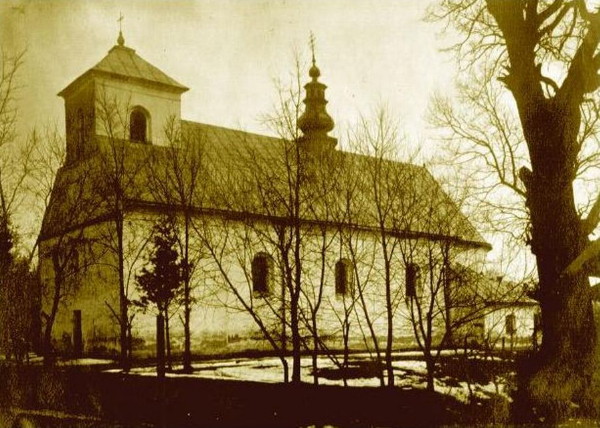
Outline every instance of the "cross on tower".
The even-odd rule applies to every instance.
[[[124,18],[123,14],[120,11],[119,19],[118,17],[117,22],[119,22],[119,34],[117,42],[118,42],[119,46],[124,46],[124,38],[122,34],[122,22]]]
[[[310,43],[312,55],[312,62],[314,66],[315,64],[315,37],[313,32],[311,30],[310,35]]]

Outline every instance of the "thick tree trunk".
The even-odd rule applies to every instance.
[[[280,356],[280,360],[282,365],[284,378],[284,383],[289,383],[290,379],[289,378],[289,366],[285,356],[286,355],[282,353]]]
[[[427,380],[427,390],[431,392],[434,392],[435,388],[434,384],[435,364],[433,359],[431,355],[430,356],[431,351],[428,351],[426,356],[425,357],[426,362]]]
[[[525,134],[529,145],[533,172],[523,176],[527,191],[527,202],[531,219],[531,246],[537,260],[539,280],[538,298],[541,306],[543,336],[539,364],[529,380],[528,388],[530,397],[536,402],[543,403],[556,418],[562,417],[572,401],[585,405],[589,402],[591,380],[594,369],[594,356],[596,337],[589,282],[585,273],[569,276],[561,275],[565,268],[574,260],[587,244],[587,237],[584,232],[575,205],[572,183],[575,177],[576,137],[580,122],[578,106],[568,109],[551,107],[538,108],[537,115],[524,121]]]

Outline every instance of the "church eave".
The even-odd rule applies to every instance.
[[[413,230],[393,230],[389,230],[390,235],[400,239],[426,239],[434,241],[444,241],[451,242],[458,246],[491,251],[493,247],[488,242],[471,240],[454,235],[449,235]],[[210,207],[201,207],[193,206],[190,211],[195,215],[209,215],[226,218],[229,220],[235,220],[246,221],[250,219],[275,223],[286,224],[292,224],[290,219],[285,217],[245,211],[239,211]],[[380,233],[380,229],[375,226],[371,226],[357,223],[351,224],[304,218],[299,221],[304,225],[320,227],[327,226],[337,229],[341,227],[346,227],[353,230],[364,232]],[[152,211],[160,213],[172,211],[174,207],[163,203],[131,198],[128,198],[126,212],[134,212],[138,209]],[[183,207],[175,207],[175,209],[182,212]]]
[[[117,73],[112,73],[107,71],[90,69],[86,72],[77,78],[61,91],[57,95],[64,98],[84,82],[95,77],[104,77],[125,82],[135,83],[139,85],[163,90],[179,94],[183,93],[189,90],[188,87],[181,85],[173,85],[142,78],[127,76]]]

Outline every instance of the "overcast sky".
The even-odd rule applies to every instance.
[[[121,11],[124,16],[123,29],[126,45],[136,50],[139,55],[191,89],[183,95],[182,115],[185,119],[264,132],[259,116],[271,111],[276,94],[274,79],[290,77],[295,50],[307,56],[309,35],[313,31],[316,38],[317,61],[322,73],[322,80],[327,86],[328,110],[338,125],[338,135],[361,114],[367,115],[380,104],[387,104],[411,139],[429,149],[427,125],[423,117],[431,93],[436,89],[446,90],[455,73],[453,57],[438,51],[449,42],[440,36],[441,26],[422,21],[428,0],[362,0],[344,1],[252,0],[86,1],[64,0],[1,0],[0,5],[0,35],[3,49],[28,48],[23,74],[25,86],[21,93],[21,108],[28,120],[19,127],[24,132],[33,124],[50,120],[64,121],[62,100],[55,95],[77,77],[102,59],[116,42],[119,27],[117,20]]]
[[[309,58],[309,36],[312,30],[316,38],[316,54],[322,82],[327,84],[328,111],[337,124],[332,135],[342,137],[361,114],[369,116],[378,105],[386,104],[408,137],[409,152],[419,148],[425,160],[437,146],[424,118],[430,95],[435,91],[448,91],[457,72],[454,57],[439,50],[451,44],[440,25],[424,22],[427,0],[147,0],[128,1],[108,0],[0,0],[0,45],[9,52],[27,48],[22,75],[19,130],[23,138],[33,126],[54,122],[64,127],[63,99],[55,95],[76,78],[101,60],[116,43],[119,27],[117,20],[121,12],[124,16],[123,31],[126,45],[136,50],[139,55],[191,90],[182,96],[182,115],[184,119],[259,132],[267,132],[260,122],[261,115],[272,112],[277,93],[274,79],[288,79],[293,73],[295,51]]]

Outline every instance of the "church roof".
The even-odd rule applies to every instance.
[[[349,224],[366,230],[376,230],[378,225],[377,210],[367,172],[376,167],[394,179],[386,180],[388,200],[385,227],[404,237],[426,237],[434,239],[450,239],[460,244],[489,249],[489,245],[426,169],[412,164],[378,159],[339,150],[333,150],[325,168],[318,168],[316,174],[330,174],[326,178],[331,185],[322,191],[317,189],[305,197],[308,202],[303,205],[301,218],[308,223],[324,222]],[[233,215],[243,219],[253,217],[284,219],[287,215],[286,194],[287,178],[285,150],[293,143],[277,138],[205,124],[182,121],[182,131],[197,145],[202,145],[202,165],[201,184],[194,195],[194,204],[197,211],[215,214]],[[110,211],[105,197],[93,201],[81,196],[92,192],[107,181],[94,179],[100,156],[96,156],[73,166],[59,170],[50,203],[45,215],[40,236],[41,240],[60,234],[65,228],[65,217],[78,217],[72,225],[104,220]],[[155,191],[167,182],[165,168],[170,148],[136,143],[124,143],[124,163],[129,175],[126,179],[126,205],[132,209],[139,208],[161,209],[165,205]],[[72,187],[88,186],[89,191],[66,190]],[[352,200],[351,214],[346,210],[348,199]],[[89,213],[90,206],[96,206],[94,214]],[[347,192],[351,187],[353,194],[350,198]]]
[[[454,283],[452,299],[454,299],[457,307],[461,306],[468,307],[471,302],[478,301],[491,308],[537,306],[539,303],[530,296],[530,288],[525,284],[521,282],[516,282],[506,279],[502,276],[494,276],[490,273],[486,273],[474,270],[470,267],[460,263],[452,263],[448,275],[448,279]]]
[[[115,45],[103,59],[90,69],[80,76],[59,93],[58,96],[63,96],[80,83],[89,77],[95,75],[103,75],[136,82],[153,85],[158,85],[165,89],[181,93],[189,89],[176,81],[160,70],[139,56],[134,49],[125,46]]]

